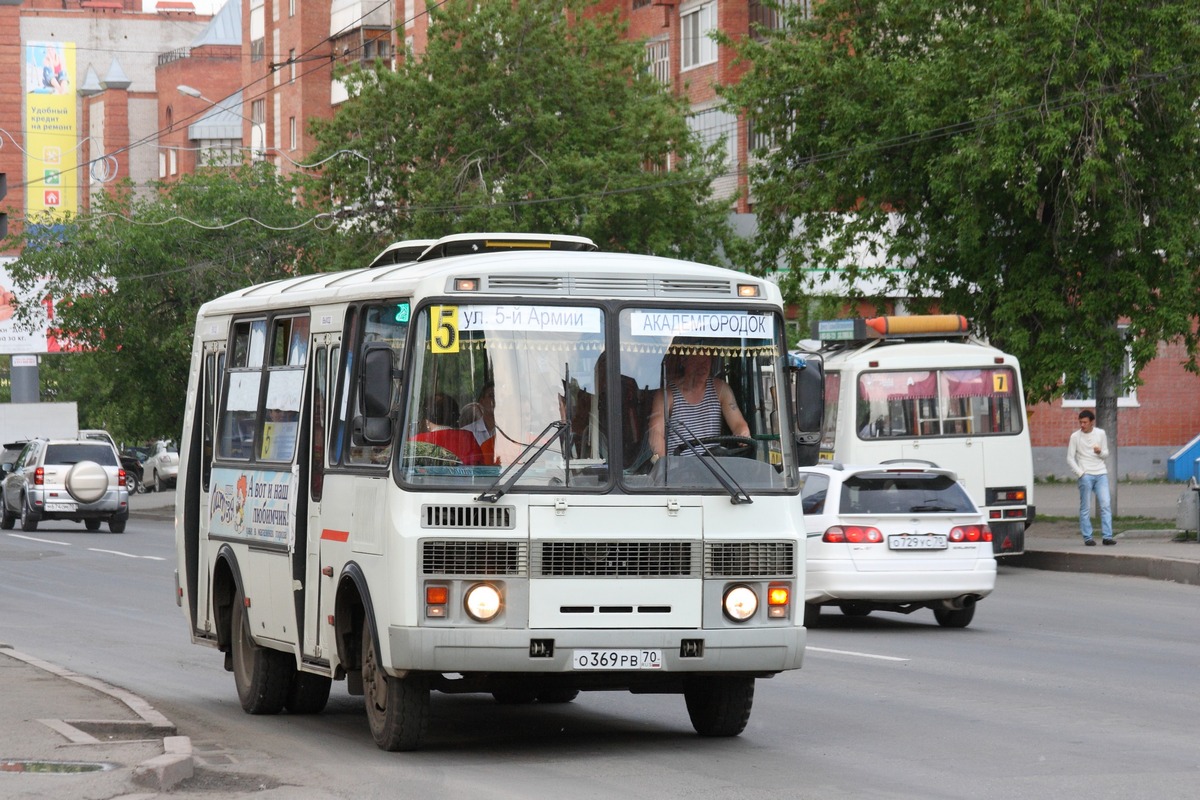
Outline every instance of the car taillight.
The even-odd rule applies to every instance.
[[[948,537],[951,542],[992,542],[992,532],[988,525],[984,524],[978,525],[957,526],[951,529]]]
[[[34,485],[44,485],[44,480],[45,472],[43,467],[39,467],[35,469],[34,478]]]
[[[874,527],[852,526],[832,526],[823,534],[822,541],[830,543],[880,543],[884,540],[881,532]]]
[[[127,486],[126,479],[126,471],[123,469],[118,469],[118,486],[123,487]]]

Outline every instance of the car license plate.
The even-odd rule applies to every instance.
[[[574,650],[572,659],[573,669],[580,670],[606,669],[613,670],[653,670],[662,668],[662,651],[657,649],[603,649],[601,650]]]
[[[44,505],[46,510],[52,512],[73,512],[77,509],[74,503],[60,502],[48,502]]]
[[[888,545],[890,550],[924,550],[947,549],[947,539],[946,535],[926,534],[924,535],[893,535],[888,537]]]

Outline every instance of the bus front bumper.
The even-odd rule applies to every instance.
[[[630,674],[667,673],[741,673],[770,674],[802,667],[807,630],[794,626],[756,628],[677,630],[488,629],[475,627],[450,629],[398,627],[389,628],[387,645],[392,671],[552,673],[584,672],[576,667],[576,658],[588,653],[659,651],[662,665],[654,670],[638,669]]]

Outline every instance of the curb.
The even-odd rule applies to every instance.
[[[1200,585],[1200,562],[1160,557],[1131,556],[1118,554],[1079,553],[1031,550],[1019,555],[1005,556],[1005,563],[1017,567],[1068,572],[1092,573],[1139,577],[1169,581],[1189,585]]]
[[[3,646],[5,654],[32,666],[106,695],[120,702],[130,709],[155,736],[162,736],[164,754],[144,761],[133,768],[133,780],[140,785],[165,792],[194,774],[194,764],[190,737],[175,735],[175,725],[146,701],[128,691],[91,677],[78,674],[59,666]],[[55,720],[51,727],[71,740],[89,736],[65,720]],[[104,726],[104,722],[91,722],[88,727]]]

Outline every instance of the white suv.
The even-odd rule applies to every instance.
[[[2,502],[0,506],[0,528],[11,529],[19,518],[24,531],[35,531],[40,521],[57,520],[82,521],[88,531],[97,531],[105,521],[112,533],[122,533],[125,529],[129,511],[126,475],[115,449],[110,443],[97,440],[57,440],[35,439],[28,443],[18,457],[11,472],[4,477]]]

